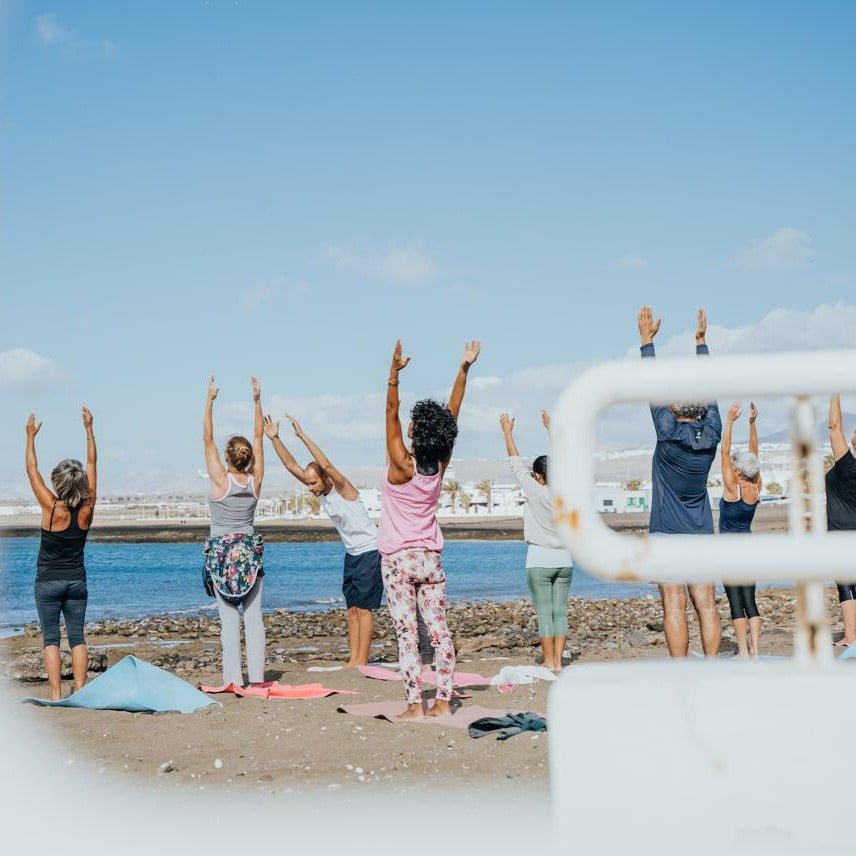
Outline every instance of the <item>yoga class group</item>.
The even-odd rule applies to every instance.
[[[232,435],[221,452],[214,440],[213,409],[219,391],[211,375],[203,419],[203,444],[210,485],[210,535],[203,545],[202,584],[216,600],[221,626],[223,683],[238,686],[263,684],[267,646],[263,619],[264,541],[253,524],[265,474],[265,436],[287,471],[317,497],[341,537],[345,552],[342,589],[347,610],[350,667],[367,665],[374,629],[373,614],[385,596],[397,639],[407,704],[402,719],[442,715],[451,711],[456,649],[446,621],[446,581],[442,558],[444,540],[437,516],[444,475],[452,456],[469,375],[482,349],[477,339],[466,343],[447,404],[427,398],[414,403],[406,430],[400,416],[399,384],[411,357],[403,357],[401,340],[395,344],[386,385],[386,457],[379,523],[373,522],[352,482],[328,458],[293,415],[285,416],[310,459],[302,467],[280,436],[280,422],[263,413],[259,380],[251,378],[254,415],[252,439]],[[714,520],[708,489],[709,474],[719,447],[723,492],[719,507],[719,533],[750,533],[763,488],[758,455],[758,410],[753,402],[748,409],[748,449],[732,447],[734,427],[744,410],[738,401],[730,405],[723,424],[717,403],[685,403],[650,407],[656,438],[652,464],[651,534],[713,534]],[[26,426],[26,472],[43,516],[34,590],[52,699],[61,698],[60,617],[64,620],[72,657],[74,691],[85,684],[88,660],[84,632],[87,592],[84,550],[97,499],[97,455],[92,412],[81,408],[87,446],[86,463],[65,458],[52,469],[49,486],[39,472],[34,441],[42,423],[31,413]],[[497,413],[511,469],[524,495],[524,540],[528,543],[525,571],[537,618],[544,666],[561,672],[568,627],[568,599],[574,561],[557,533],[548,455],[521,457],[514,438],[515,419]],[[704,655],[716,658],[720,648],[721,624],[713,584],[659,584],[666,642],[672,657],[688,656],[687,597],[698,616]],[[826,495],[828,528],[856,530],[856,459],[843,431],[840,397],[830,399]],[[758,657],[762,622],[752,585],[728,585],[728,568],[722,568],[739,657]],[[843,647],[856,642],[856,584],[839,583],[838,590],[844,626]],[[662,324],[645,305],[637,315],[642,358],[654,358],[654,340]],[[426,669],[435,671],[437,695],[426,710],[422,703],[422,677]],[[708,356],[706,313],[698,310],[695,353]],[[246,645],[247,681],[242,671],[241,621]],[[544,410],[541,415],[549,446],[550,417]]]

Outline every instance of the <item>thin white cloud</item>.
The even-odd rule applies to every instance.
[[[608,265],[608,271],[635,270],[645,270],[650,266],[647,259],[639,255],[631,254],[616,259]]]
[[[409,285],[417,285],[426,283],[435,279],[437,275],[437,265],[418,241],[408,244],[390,244],[380,251],[358,251],[349,245],[327,245],[322,254],[323,260],[329,265],[339,270],[357,273],[362,276],[375,278],[398,284]]]
[[[252,288],[245,290],[240,296],[243,307],[248,311],[253,312],[257,311],[267,304],[276,299],[304,294],[307,290],[305,284],[288,284],[283,276],[278,276],[263,281]]]
[[[67,44],[73,41],[75,37],[73,32],[61,26],[54,15],[47,12],[36,17],[35,22],[37,36],[42,44],[50,46]]]
[[[0,388],[10,390],[46,391],[62,386],[67,377],[52,360],[27,348],[16,348],[0,352]]]
[[[798,270],[804,268],[813,255],[811,240],[805,232],[791,227],[784,227],[766,238],[754,240],[735,260],[736,266],[749,271],[783,271]]]
[[[38,41],[44,46],[58,51],[70,58],[82,60],[100,57],[105,59],[111,57],[116,51],[116,44],[109,39],[104,39],[99,42],[90,41],[82,38],[73,30],[62,25],[53,13],[44,13],[37,16],[35,20],[35,31]]]

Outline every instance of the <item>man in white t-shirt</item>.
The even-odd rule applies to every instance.
[[[270,416],[265,417],[264,429],[286,469],[320,499],[322,506],[336,528],[345,546],[343,589],[348,615],[348,629],[350,654],[347,667],[367,665],[374,628],[373,611],[379,608],[383,594],[380,555],[377,550],[377,527],[370,517],[357,490],[346,476],[335,468],[324,454],[304,432],[293,417],[286,415],[293,427],[296,435],[306,446],[313,458],[305,468],[301,467],[279,438],[279,422],[274,422]]]

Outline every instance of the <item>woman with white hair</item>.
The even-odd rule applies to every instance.
[[[88,655],[84,634],[84,625],[88,594],[84,561],[84,550],[96,503],[96,446],[91,412],[84,406],[81,411],[87,446],[86,467],[77,459],[64,459],[51,472],[51,489],[46,484],[38,468],[34,439],[43,425],[30,413],[26,426],[26,470],[32,489],[41,509],[41,534],[34,593],[43,639],[43,652],[52,700],[59,701],[61,696],[60,615],[64,618],[72,660],[73,685],[75,693],[84,686],[88,669]]]
[[[732,451],[731,446],[733,424],[741,415],[739,402],[734,402],[728,412],[721,442],[721,465],[724,491],[720,503],[719,533],[749,533],[760,498],[762,484],[758,459],[757,408],[753,402],[750,407],[749,426],[749,448]],[[751,636],[751,657],[757,657],[759,653],[759,644],[762,621],[755,600],[755,585],[730,585],[726,583],[725,587],[738,646],[738,658],[750,657],[749,640]]]

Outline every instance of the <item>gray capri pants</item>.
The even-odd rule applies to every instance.
[[[84,630],[85,614],[88,597],[87,584],[85,578],[75,580],[36,580],[34,587],[34,594],[45,647],[60,645],[60,614],[64,618],[70,648],[85,644]]]

